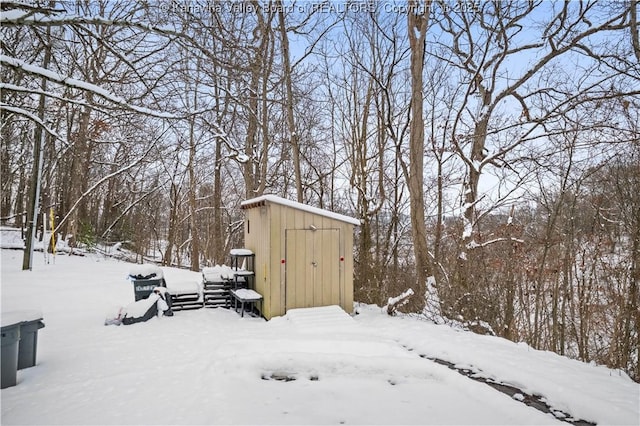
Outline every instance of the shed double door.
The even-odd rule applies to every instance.
[[[339,278],[340,266],[339,243],[340,234],[339,229],[323,229],[311,230],[290,229],[286,231],[286,260],[285,285],[286,309],[313,307],[317,306],[340,305],[340,287]]]

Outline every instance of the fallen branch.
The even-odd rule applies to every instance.
[[[415,292],[410,288],[398,296],[393,298],[389,298],[386,306],[383,307],[383,310],[386,310],[387,314],[391,316],[395,316],[397,312],[397,309],[403,306],[408,303],[409,299]]]

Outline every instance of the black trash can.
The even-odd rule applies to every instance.
[[[129,273],[129,280],[133,281],[135,301],[137,301],[148,297],[155,287],[166,287],[166,285],[162,271],[157,265],[142,264],[144,265],[136,265],[132,267]]]
[[[41,318],[32,320],[20,322],[20,339],[18,355],[18,370],[36,366],[37,350],[37,344],[38,330],[45,326]]]
[[[4,325],[1,328],[1,389],[17,385],[17,373],[20,333],[21,327],[20,322],[15,322],[17,323]]]

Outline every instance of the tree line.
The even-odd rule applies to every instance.
[[[636,0],[556,2],[532,1],[408,1],[400,7],[384,8],[384,1],[362,3],[365,7],[323,8],[279,0],[150,2],[79,1],[2,2],[1,136],[2,141],[0,217],[3,223],[35,229],[42,212],[56,211],[56,231],[73,247],[119,242],[143,257],[158,257],[165,264],[192,268],[224,263],[230,249],[243,243],[240,201],[269,193],[360,218],[355,247],[355,300],[381,305],[410,288],[415,292],[401,310],[425,314],[427,293],[436,290],[444,317],[473,329],[623,370],[640,380],[640,264],[640,64]]]

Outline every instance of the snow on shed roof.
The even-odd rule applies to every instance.
[[[361,225],[360,220],[347,216],[297,202],[289,200],[273,195],[264,195],[259,197],[244,201],[240,204],[242,209],[247,209],[264,205],[267,202],[275,203],[300,210],[337,220],[355,225]]]

